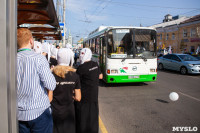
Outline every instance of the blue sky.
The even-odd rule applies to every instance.
[[[72,35],[74,39],[74,44],[82,37],[86,37],[89,33],[97,28],[102,25],[108,26],[112,25],[113,26],[140,26],[140,24],[143,26],[150,26],[156,24],[161,23],[164,18],[165,14],[171,14],[172,16],[181,15],[188,16],[192,16],[200,14],[200,0],[66,0],[66,24],[67,32],[71,31],[71,35]]]

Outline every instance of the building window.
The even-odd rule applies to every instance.
[[[183,37],[187,37],[187,30],[185,28],[183,31]]]
[[[175,33],[172,33],[172,40],[175,40]]]
[[[195,37],[196,33],[196,32],[195,28],[191,28],[190,32],[190,36],[193,37]]]
[[[197,26],[197,30],[196,33],[197,31],[197,36],[200,37],[200,25],[198,28]]]
[[[169,34],[166,35],[166,40],[170,39],[169,38]]]
[[[160,40],[162,40],[162,34],[160,34]]]

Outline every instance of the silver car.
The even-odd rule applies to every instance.
[[[180,71],[181,74],[188,74],[186,73],[195,74],[200,74],[200,61],[194,57],[190,55],[186,54],[168,54],[163,56],[159,58],[158,59],[158,67],[160,70],[164,69],[168,69],[178,71]]]

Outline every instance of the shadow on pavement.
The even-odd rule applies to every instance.
[[[171,70],[167,69],[161,70],[158,69],[158,72],[163,72],[172,74],[176,75],[189,76],[200,76],[200,74],[189,74],[183,75],[178,71]]]
[[[164,100],[158,99],[155,100],[163,103],[169,103],[169,102]]]

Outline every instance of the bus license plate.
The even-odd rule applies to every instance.
[[[133,78],[135,79],[140,77],[138,76],[134,76],[132,75],[127,77],[130,79],[134,79]]]

